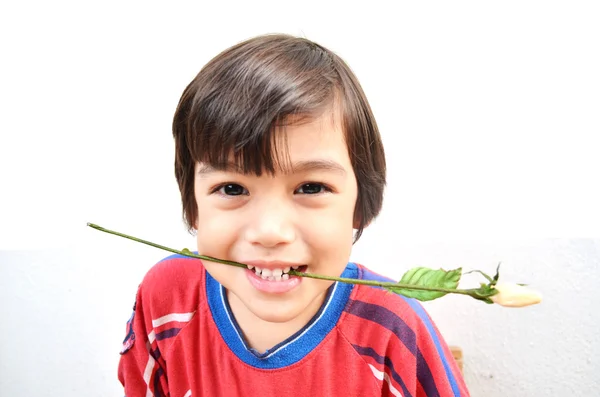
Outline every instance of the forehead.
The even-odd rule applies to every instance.
[[[291,124],[275,129],[275,138],[273,144],[277,145],[277,149],[282,148],[286,149],[291,157],[301,158],[308,157],[315,154],[328,154],[338,157],[347,154],[347,147],[344,132],[338,118],[329,114],[325,114],[317,118],[306,121],[301,123]]]
[[[260,174],[263,170],[257,172],[255,165],[260,165],[270,173],[292,173],[315,170],[329,171],[345,175],[351,166],[349,155],[344,132],[338,119],[330,114],[326,114],[319,117],[296,122],[289,120],[284,124],[273,128],[268,146],[269,150],[264,150],[260,153],[256,153],[256,148],[246,150],[242,147],[236,156],[231,150],[226,159],[212,161],[208,158],[204,161],[198,162],[200,172],[205,174],[221,170],[242,173],[255,173]],[[272,171],[267,168],[264,164],[272,164]]]

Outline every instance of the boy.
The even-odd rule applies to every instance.
[[[247,40],[223,52],[208,63],[184,91],[174,117],[173,132],[176,145],[175,174],[180,187],[185,221],[197,236],[198,253],[248,264],[246,269],[175,255],[164,259],[150,270],[139,287],[119,366],[119,377],[127,396],[268,396],[468,396],[468,391],[449,350],[432,321],[417,302],[378,288],[289,276],[289,269],[333,276],[368,279],[382,279],[361,265],[348,262],[353,243],[381,209],[385,178],[384,152],[376,123],[360,85],[346,64],[329,50],[310,41],[286,35],[268,35]]]

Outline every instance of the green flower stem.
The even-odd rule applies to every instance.
[[[442,288],[436,287],[418,286],[410,284],[406,284],[393,282],[381,282],[373,280],[367,280],[344,278],[334,277],[315,274],[299,272],[291,270],[290,269],[289,274],[304,277],[306,277],[324,280],[338,281],[343,283],[354,284],[358,284],[378,287],[400,289],[405,289],[429,291],[463,294],[464,295],[471,295],[470,290],[452,289]]]
[[[455,289],[432,287],[390,282],[383,282],[372,280],[367,280],[344,278],[335,277],[301,272],[290,270],[289,273],[291,275],[316,279],[342,282],[342,283],[366,285],[376,287],[413,290],[430,291],[459,294],[471,296],[477,298],[477,289]],[[243,268],[247,268],[247,265],[232,261],[224,260],[208,256],[195,254],[187,249],[182,250],[178,250],[164,246],[141,239],[104,228],[95,224],[87,223],[88,226],[104,232],[122,237],[174,253],[190,257]]]
[[[138,242],[158,248],[163,250],[182,255],[211,261],[219,263],[226,264],[239,267],[247,268],[247,266],[243,264],[231,261],[223,260],[202,255],[197,255],[188,250],[178,250],[154,243],[141,239],[104,228],[95,224],[91,223],[87,223],[87,226],[91,227],[97,230],[129,239]]]

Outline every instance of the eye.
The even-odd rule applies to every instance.
[[[296,193],[305,194],[309,194],[309,195],[332,191],[324,185],[320,183],[306,183],[302,185],[294,192]]]
[[[244,187],[238,184],[231,183],[227,183],[218,187],[218,188],[214,191],[226,196],[232,196],[247,195],[250,193]]]

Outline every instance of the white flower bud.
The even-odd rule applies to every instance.
[[[501,284],[494,286],[498,293],[489,298],[495,303],[507,307],[522,307],[540,303],[542,299],[541,293],[517,284],[505,283],[507,284]]]

